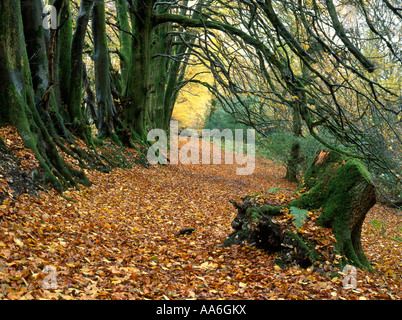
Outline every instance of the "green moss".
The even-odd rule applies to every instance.
[[[264,205],[258,208],[258,209],[262,214],[270,216],[281,215],[281,211],[284,206],[276,206],[278,207],[268,205]]]
[[[321,164],[310,167],[303,178],[304,182],[300,185],[299,190],[306,187],[309,189],[297,199],[291,202],[288,206],[294,206],[307,209],[318,209],[322,206],[324,213],[320,217],[317,223],[322,226],[330,226],[336,217],[342,222],[344,213],[348,211],[344,209],[350,205],[351,197],[350,191],[355,184],[362,179],[370,181],[370,173],[359,160],[353,159],[346,159],[336,152],[331,152],[329,157]]]
[[[318,254],[314,249],[314,246],[308,242],[301,239],[298,235],[293,232],[289,231],[286,232],[287,236],[288,236],[294,239],[301,248],[307,253],[309,257],[312,262],[319,261],[320,259],[319,255]]]
[[[320,199],[326,199],[323,208],[324,214],[321,215],[318,221],[322,226],[326,226],[330,223],[332,223],[338,216],[337,223],[346,223],[344,215],[348,211],[346,210],[351,204],[351,195],[350,191],[354,185],[360,182],[362,178],[369,180],[369,176],[363,165],[358,160],[352,159],[348,159],[342,167],[332,173],[331,178],[326,186],[320,184],[318,187],[322,188],[320,195]]]
[[[261,217],[261,212],[257,209],[259,208],[249,208],[247,209],[247,213],[250,217],[252,222],[253,221],[258,221]]]
[[[358,184],[370,186],[371,182],[370,174],[361,161],[352,158],[348,158],[336,152],[330,152],[327,158],[321,164],[311,165],[304,176],[303,180],[299,187],[299,191],[307,190],[298,198],[287,205],[311,210],[322,208],[322,213],[316,223],[321,226],[326,227],[332,227],[337,241],[335,249],[340,253],[345,255],[356,266],[362,268],[369,268],[370,265],[362,250],[356,249],[359,245],[354,246],[350,228],[350,210],[353,205],[352,201],[356,196],[353,191]],[[355,242],[360,244],[360,238],[358,240]]]

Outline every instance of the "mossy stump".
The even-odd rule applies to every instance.
[[[295,207],[306,210],[320,212],[320,216],[316,221],[317,225],[327,228],[332,228],[336,239],[335,251],[346,259],[343,263],[348,263],[363,269],[371,269],[370,264],[364,253],[361,242],[361,229],[367,213],[376,202],[375,189],[371,181],[370,174],[363,164],[358,160],[346,157],[336,152],[322,150],[317,156],[306,172],[299,186],[298,191],[301,196],[283,206],[272,206],[266,205],[260,206],[250,202],[250,198],[246,197],[241,204],[233,203],[239,212],[231,224],[235,231],[227,237],[223,244],[225,246],[244,243],[246,241],[269,251],[280,251],[286,262],[294,262],[302,266],[307,266],[319,258],[313,247],[302,237],[289,230],[280,229],[272,220],[272,216],[281,215],[284,209]]]

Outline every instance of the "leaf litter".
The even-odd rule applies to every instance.
[[[107,174],[94,171],[85,172],[94,185],[66,191],[63,198],[53,190],[39,191],[39,196],[24,194],[4,199],[0,209],[0,299],[264,299],[401,299],[401,219],[390,209],[378,204],[370,211],[363,226],[362,241],[366,253],[374,268],[374,272],[357,270],[357,288],[344,290],[339,270],[326,262],[303,269],[296,266],[283,268],[275,264],[275,255],[247,245],[224,248],[219,245],[232,230],[230,225],[236,213],[229,200],[237,200],[254,193],[256,201],[280,204],[290,200],[297,185],[284,180],[284,168],[266,159],[257,159],[254,174],[247,176],[236,176],[236,165],[180,165],[152,166],[148,169],[136,165],[131,169],[116,169]],[[44,280],[49,274],[44,272],[46,266],[55,266],[57,287],[49,290],[44,287]],[[297,231],[314,234],[317,228],[311,218]],[[327,230],[320,245],[323,249],[331,243],[331,232]],[[176,236],[177,232],[185,228],[195,228],[193,233]],[[292,223],[294,216],[287,213],[281,223]],[[26,166],[36,166],[33,161]]]

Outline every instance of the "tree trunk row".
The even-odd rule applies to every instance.
[[[177,89],[184,73],[185,63],[168,59],[159,54],[181,54],[188,49],[184,46],[172,47],[171,24],[155,25],[153,19],[155,0],[130,2],[115,0],[121,47],[119,53],[122,68],[119,74],[113,74],[106,26],[107,22],[105,0],[81,0],[78,16],[73,24],[69,0],[53,0],[57,15],[56,30],[52,21],[50,29],[45,26],[44,6],[41,0],[23,1],[5,0],[0,2],[1,13],[0,84],[0,124],[11,124],[17,126],[26,146],[34,151],[43,169],[45,178],[59,190],[78,183],[90,184],[83,173],[68,166],[59,155],[58,148],[74,157],[82,164],[108,170],[108,161],[103,161],[97,153],[95,146],[100,146],[105,138],[109,137],[116,143],[132,146],[133,139],[146,141],[147,130],[154,128],[167,129],[177,95]],[[93,93],[83,60],[89,42],[93,42],[92,56],[95,72]],[[83,139],[91,150],[86,156],[75,144],[75,137]],[[87,109],[98,130],[97,139],[92,136]],[[88,27],[92,19],[92,38],[88,39]],[[157,6],[158,13],[165,10],[167,5]],[[88,98],[83,97],[85,91]]]

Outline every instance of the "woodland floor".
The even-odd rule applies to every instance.
[[[110,175],[92,171],[86,172],[93,185],[65,192],[64,196],[73,200],[69,201],[52,191],[39,191],[40,198],[26,194],[18,195],[10,188],[8,173],[0,159],[2,173],[0,191],[7,195],[0,206],[0,299],[7,299],[398,299],[402,298],[401,232],[402,228],[401,219],[389,208],[377,205],[370,211],[364,224],[362,238],[364,249],[376,272],[357,271],[357,289],[343,289],[342,278],[329,276],[335,269],[329,265],[314,266],[307,269],[292,267],[282,269],[275,264],[275,255],[247,246],[218,247],[232,230],[230,225],[237,212],[228,200],[237,200],[249,194],[265,194],[269,188],[280,187],[275,194],[268,194],[272,199],[281,202],[295,190],[296,186],[284,180],[284,168],[267,160],[257,159],[254,174],[247,176],[236,176],[236,165],[179,165],[155,166],[148,169],[136,165],[131,169],[115,169]],[[23,160],[21,166],[32,169],[35,165],[29,152],[23,148],[12,130],[2,130],[0,134],[17,156]],[[57,271],[57,289],[43,289],[44,267],[54,265]],[[175,236],[176,231],[191,226],[197,230],[191,235]]]

